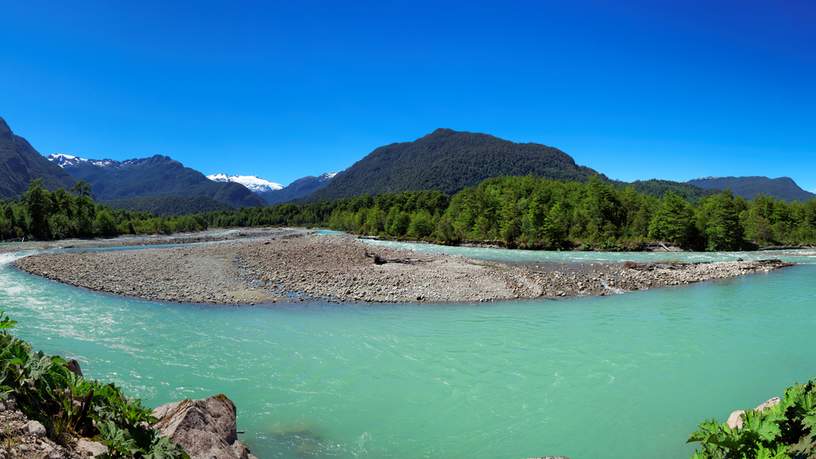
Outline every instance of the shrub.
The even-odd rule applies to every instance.
[[[700,442],[701,449],[694,452],[693,459],[738,459],[747,458],[802,459],[816,457],[816,378],[805,384],[795,385],[787,389],[781,402],[777,405],[762,411],[746,411],[742,428],[732,429],[726,424],[710,420],[700,424],[698,430],[691,435],[688,442]]]
[[[174,459],[188,457],[184,451],[149,427],[155,421],[150,410],[142,406],[139,401],[126,398],[119,388],[114,385],[86,379],[72,372],[63,358],[33,351],[28,343],[13,336],[8,332],[16,324],[0,311],[0,400],[13,396],[19,407],[29,418],[38,420],[46,427],[49,437],[63,444],[76,435],[96,439],[107,446],[111,457],[134,457]]]

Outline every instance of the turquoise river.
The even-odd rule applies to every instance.
[[[418,250],[441,250],[483,258],[516,261],[596,261],[658,259],[716,260],[743,257],[783,257],[803,264],[765,275],[605,297],[463,305],[346,305],[312,304],[241,307],[164,304],[98,294],[27,275],[9,265],[20,254],[0,255],[0,307],[20,323],[15,333],[46,352],[78,358],[88,376],[114,382],[152,406],[177,399],[227,393],[238,405],[241,437],[262,458],[522,458],[544,455],[565,455],[574,458],[688,458],[693,448],[684,441],[704,418],[724,419],[732,409],[756,405],[793,383],[816,376],[816,251],[801,251],[743,254],[650,254],[534,252],[407,245]]]

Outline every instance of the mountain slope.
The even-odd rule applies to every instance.
[[[40,178],[48,189],[67,188],[73,186],[74,180],[60,168],[50,162],[36,151],[25,139],[14,134],[3,118],[0,118],[0,198],[10,198],[18,196],[24,192],[33,179]]]
[[[139,210],[163,209],[163,213],[182,213],[190,210],[188,205],[174,207],[173,203],[189,202],[198,198],[202,200],[194,210],[219,210],[225,207],[248,207],[265,205],[263,200],[241,184],[235,183],[221,183],[212,181],[198,171],[185,167],[179,162],[167,156],[157,155],[147,158],[127,160],[122,162],[111,160],[93,160],[52,154],[49,159],[60,166],[75,179],[86,181],[91,185],[92,193],[97,200]],[[146,208],[138,203],[150,203]],[[159,203],[163,199],[167,199],[165,203]],[[218,203],[210,206],[206,203]]]
[[[269,204],[276,204],[288,202],[306,198],[315,192],[326,187],[337,174],[335,173],[325,173],[319,176],[309,176],[298,179],[282,189],[265,192],[258,194]]]
[[[762,176],[747,176],[745,177],[711,177],[692,180],[686,183],[708,190],[731,190],[734,194],[747,199],[752,199],[759,195],[766,195],[787,201],[803,201],[816,198],[816,194],[810,193],[798,186],[795,181],[788,177],[771,178]]]
[[[570,156],[555,148],[533,143],[515,143],[485,134],[453,131],[449,129],[439,129],[413,142],[396,143],[378,148],[346,170],[338,174],[327,187],[314,193],[310,199],[332,199],[364,194],[433,189],[448,193],[454,193],[465,187],[474,185],[487,178],[508,175],[535,175],[553,179],[574,180],[585,180],[597,173],[591,169],[577,165]]]
[[[640,180],[632,182],[629,185],[633,186],[637,191],[643,193],[658,197],[663,197],[666,193],[671,192],[680,196],[688,200],[694,201],[714,193],[714,190],[706,190],[692,184],[658,179],[650,179],[648,180]]]

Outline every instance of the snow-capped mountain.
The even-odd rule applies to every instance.
[[[118,162],[109,159],[97,160],[82,158],[77,156],[58,153],[49,155],[47,159],[62,168],[77,166],[83,163],[91,164],[100,167],[106,167],[118,165]]]
[[[285,187],[278,183],[269,181],[265,179],[255,176],[229,175],[222,173],[207,175],[207,178],[216,182],[231,182],[238,183],[256,193],[281,190]]]

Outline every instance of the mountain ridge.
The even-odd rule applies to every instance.
[[[280,190],[284,188],[282,184],[270,181],[254,175],[232,175],[224,173],[218,173],[206,175],[207,179],[217,182],[229,182],[238,183],[257,193]]]
[[[804,190],[791,178],[786,176],[774,178],[763,176],[725,176],[721,177],[707,177],[690,180],[686,183],[708,190],[730,190],[736,195],[748,199],[752,199],[760,195],[765,195],[788,201],[804,201],[816,198],[816,194]]]
[[[14,198],[24,193],[33,179],[42,179],[44,186],[49,189],[70,188],[75,183],[74,179],[60,168],[50,162],[44,157],[24,138],[15,134],[5,120],[0,116],[0,198]]]
[[[200,172],[185,166],[167,155],[155,155],[143,158],[135,158],[122,161],[89,159],[67,154],[55,154],[49,156],[49,160],[76,179],[90,183],[92,193],[97,200],[121,207],[137,210],[151,210],[160,209],[163,214],[183,213],[189,211],[223,210],[225,206],[230,208],[263,206],[265,202],[242,184],[231,182],[222,183],[211,181]],[[194,202],[195,197],[201,202]],[[180,207],[174,212],[174,207]]]

